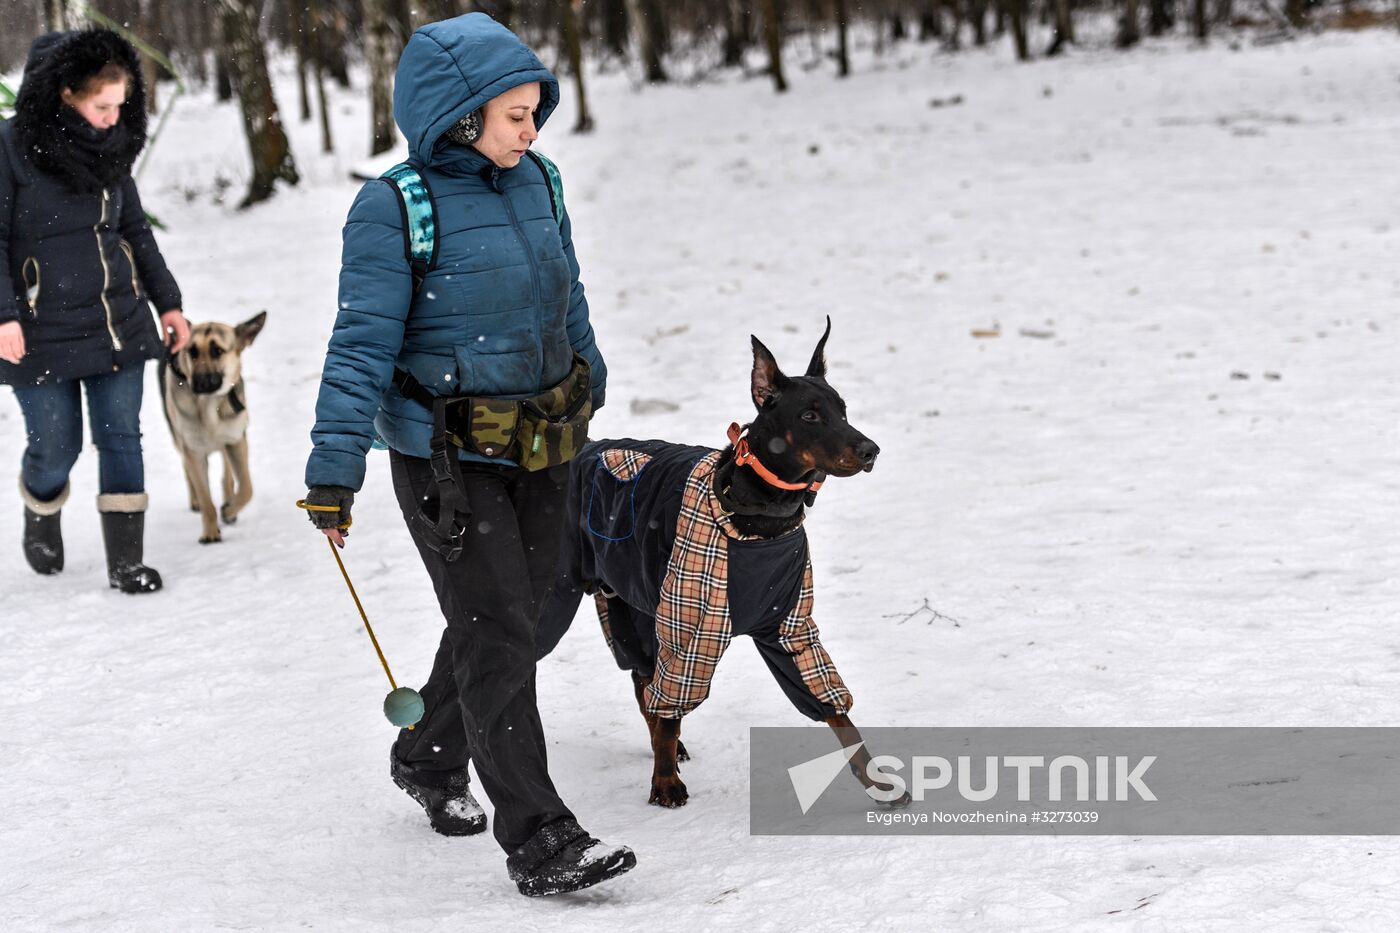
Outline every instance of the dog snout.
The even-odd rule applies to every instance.
[[[862,464],[864,471],[869,472],[873,467],[880,450],[877,444],[868,439],[864,439],[855,446],[854,450],[856,455]]]
[[[207,394],[217,392],[221,386],[223,379],[222,373],[195,373],[192,378],[191,383],[192,390],[197,394]]]

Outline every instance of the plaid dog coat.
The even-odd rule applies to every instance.
[[[821,643],[812,615],[813,585],[806,536],[802,527],[774,539],[742,535],[723,511],[713,490],[713,472],[722,452],[655,441],[611,440],[589,443],[572,463],[565,536],[556,580],[543,606],[535,643],[541,657],[553,649],[573,619],[585,591],[595,592],[600,621],[618,666],[652,680],[644,698],[650,714],[679,719],[705,700],[718,662],[734,635],[750,635],[776,680],[799,711],[816,720],[847,712],[853,701]]]

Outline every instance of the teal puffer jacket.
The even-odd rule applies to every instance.
[[[338,312],[325,361],[305,478],[308,485],[362,486],[366,456],[376,431],[391,448],[414,457],[430,456],[431,412],[401,395],[391,382],[395,366],[408,372],[433,394],[524,398],[557,384],[568,374],[575,351],[591,364],[594,410],[603,405],[606,369],[596,345],[567,218],[556,222],[545,177],[529,157],[510,169],[500,169],[476,151],[440,138],[455,122],[507,89],[539,81],[542,94],[535,124],[541,127],[559,101],[558,81],[513,34],[483,14],[475,13],[422,27],[409,40],[397,70],[393,110],[415,161],[432,192],[438,216],[438,261],[415,298],[405,252],[400,204],[392,185],[376,179],[365,184],[353,203],[344,229]],[[462,459],[483,459],[463,451]]]

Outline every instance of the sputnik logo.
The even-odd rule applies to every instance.
[[[802,812],[805,815],[845,767],[853,756],[863,745],[863,741],[789,768],[788,772]]]

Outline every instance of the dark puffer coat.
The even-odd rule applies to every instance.
[[[161,312],[182,307],[180,292],[159,251],[129,172],[145,141],[144,91],[136,52],[123,40],[106,29],[44,35],[34,41],[18,96],[16,116],[0,124],[0,322],[21,321],[27,353],[17,366],[0,360],[0,384],[31,385],[111,372],[159,355],[162,342],[150,302]],[[63,87],[78,87],[110,61],[122,65],[133,77],[133,85],[117,126],[105,134],[89,127],[60,99]]]

